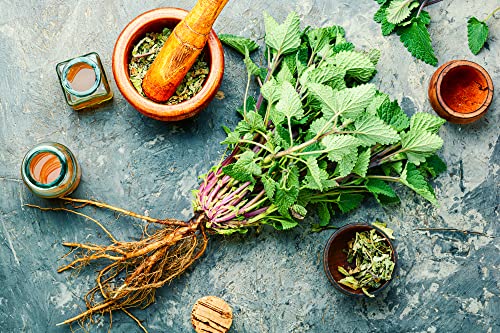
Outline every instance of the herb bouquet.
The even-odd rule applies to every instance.
[[[194,197],[194,217],[188,222],[154,219],[94,201],[66,198],[67,202],[89,204],[110,209],[162,225],[152,235],[146,230],[141,241],[119,242],[100,224],[111,239],[111,245],[100,245],[77,243],[63,243],[74,251],[74,260],[58,270],[78,269],[95,261],[104,261],[106,266],[97,272],[96,286],[85,295],[87,310],[63,323],[92,319],[93,315],[122,310],[142,325],[127,309],[135,307],[145,307],[154,302],[155,291],[185,271],[205,250],[209,234],[246,233],[250,228],[266,224],[280,230],[292,229],[310,212],[318,212],[320,222],[313,227],[318,230],[328,225],[332,215],[339,211],[345,213],[359,206],[365,195],[373,195],[381,204],[398,202],[398,198],[390,183],[399,183],[405,185],[431,202],[436,202],[433,190],[425,179],[445,169],[444,163],[434,154],[444,143],[437,133],[444,120],[425,113],[418,113],[409,118],[389,96],[367,83],[376,73],[375,66],[380,55],[379,51],[359,52],[344,37],[344,30],[337,26],[301,30],[298,15],[292,12],[281,25],[265,14],[267,68],[258,67],[249,57],[249,50],[254,48],[254,42],[233,36],[228,43],[243,52],[248,74],[246,94],[254,76],[261,87],[258,99],[246,95],[241,112],[243,119],[224,141],[231,152],[205,175]]]

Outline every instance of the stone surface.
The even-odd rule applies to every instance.
[[[244,68],[239,55],[226,50],[226,72],[221,90],[226,94],[224,100],[216,100],[198,117],[175,124],[162,123],[143,117],[121,97],[112,78],[110,60],[115,39],[128,21],[144,11],[161,6],[193,7],[194,1],[15,1],[0,0],[0,291],[0,332],[70,332],[69,327],[54,325],[83,310],[82,296],[92,283],[92,268],[77,277],[55,272],[65,252],[61,241],[107,241],[100,230],[86,219],[59,212],[42,212],[24,207],[25,202],[47,206],[59,204],[34,198],[19,180],[19,166],[24,153],[36,143],[51,140],[68,145],[78,157],[83,169],[83,180],[74,197],[93,198],[156,217],[188,218],[190,214],[190,190],[197,186],[197,177],[218,160],[224,148],[217,144],[225,137],[221,125],[234,126],[238,119],[234,111],[241,104],[244,87]],[[264,231],[236,237],[212,237],[207,252],[192,269],[157,294],[157,302],[145,310],[134,312],[151,332],[191,332],[190,311],[195,301],[202,296],[215,295],[227,301],[234,310],[233,332],[500,332],[500,284],[499,226],[498,222],[500,145],[498,141],[500,99],[496,96],[493,106],[485,118],[469,126],[446,124],[440,133],[445,142],[441,154],[450,168],[434,182],[440,206],[433,207],[408,191],[398,189],[404,202],[394,209],[384,209],[369,200],[353,214],[336,216],[332,223],[339,226],[350,222],[384,220],[396,231],[400,265],[395,281],[381,296],[371,300],[354,300],[336,292],[323,273],[321,258],[323,248],[332,231],[311,233],[307,224],[289,232]],[[407,112],[432,112],[426,97],[427,83],[435,68],[413,59],[395,36],[383,37],[372,17],[378,6],[371,0],[229,1],[215,26],[217,32],[232,33],[263,40],[262,12],[266,11],[281,20],[293,9],[303,18],[303,26],[337,24],[345,27],[348,39],[360,48],[378,48],[383,52],[374,83],[400,101]],[[500,81],[500,46],[498,21],[492,20],[489,47],[474,57],[467,48],[466,21],[471,14],[483,19],[496,6],[495,1],[449,0],[430,7],[432,40],[440,63],[453,59],[470,59],[484,66],[498,85]],[[77,113],[65,105],[55,70],[55,63],[94,50],[100,54],[116,96],[111,104],[92,111]],[[85,212],[99,218],[119,239],[134,239],[140,235],[140,222],[88,207]],[[124,314],[113,315],[113,332],[139,332],[138,326]],[[414,229],[427,227],[454,228],[485,233],[493,237],[452,232],[422,232]],[[90,332],[106,332],[110,321],[106,317],[91,328]]]

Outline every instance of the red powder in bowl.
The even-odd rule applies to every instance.
[[[479,109],[485,101],[488,95],[487,81],[480,71],[474,68],[466,66],[460,66],[450,70],[443,78],[441,88],[441,94],[444,101],[448,107],[457,112],[462,113],[470,113]]]

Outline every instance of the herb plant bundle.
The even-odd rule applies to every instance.
[[[97,273],[96,286],[85,295],[87,310],[63,323],[92,319],[93,315],[122,310],[142,325],[127,309],[135,307],[145,307],[154,302],[155,290],[169,282],[188,268],[205,250],[209,234],[246,233],[250,228],[266,224],[280,230],[294,228],[310,212],[317,212],[320,218],[316,230],[327,226],[333,214],[349,212],[359,206],[365,195],[372,195],[382,204],[398,202],[398,197],[390,183],[405,185],[431,202],[436,203],[434,193],[426,178],[435,176],[446,167],[435,153],[444,143],[437,133],[444,120],[426,113],[418,113],[409,118],[396,102],[367,82],[375,75],[379,52],[374,50],[367,52],[358,51],[345,38],[343,28],[336,26],[301,30],[298,14],[291,13],[281,25],[265,14],[267,67],[262,69],[251,60],[248,49],[253,47],[251,41],[235,37],[233,43],[241,48],[248,72],[246,93],[241,113],[243,118],[223,142],[231,152],[202,177],[201,185],[194,193],[194,217],[189,221],[159,220],[143,216],[102,203],[85,200],[65,198],[69,203],[82,203],[110,209],[162,225],[153,232],[146,229],[142,240],[129,242],[118,241],[101,225],[112,241],[110,245],[63,243],[74,251],[75,260],[58,270],[78,269],[94,261],[104,261],[106,266]],[[253,78],[260,84],[260,94],[256,99],[247,95]]]

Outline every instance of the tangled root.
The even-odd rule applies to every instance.
[[[63,272],[67,270],[79,270],[95,261],[107,261],[108,265],[97,272],[96,285],[84,295],[87,310],[57,325],[70,324],[76,322],[83,326],[86,321],[92,322],[94,315],[110,314],[114,311],[121,310],[134,319],[141,328],[146,331],[138,319],[133,316],[127,309],[136,307],[145,308],[154,302],[156,289],[161,287],[181,274],[197,260],[205,251],[208,241],[204,227],[205,215],[197,215],[187,223],[176,220],[157,220],[149,222],[161,221],[162,227],[150,235],[145,234],[140,241],[122,242],[118,241],[99,223],[93,219],[76,211],[65,208],[45,208],[29,205],[44,210],[62,210],[81,215],[94,221],[107,233],[111,240],[111,244],[106,246],[66,242],[62,244],[72,249],[67,255],[74,254],[74,259],[68,264],[59,268],[57,272]],[[101,207],[106,204],[91,201],[65,198],[69,202],[81,202]],[[106,208],[139,218],[144,217],[136,214],[107,205]]]

